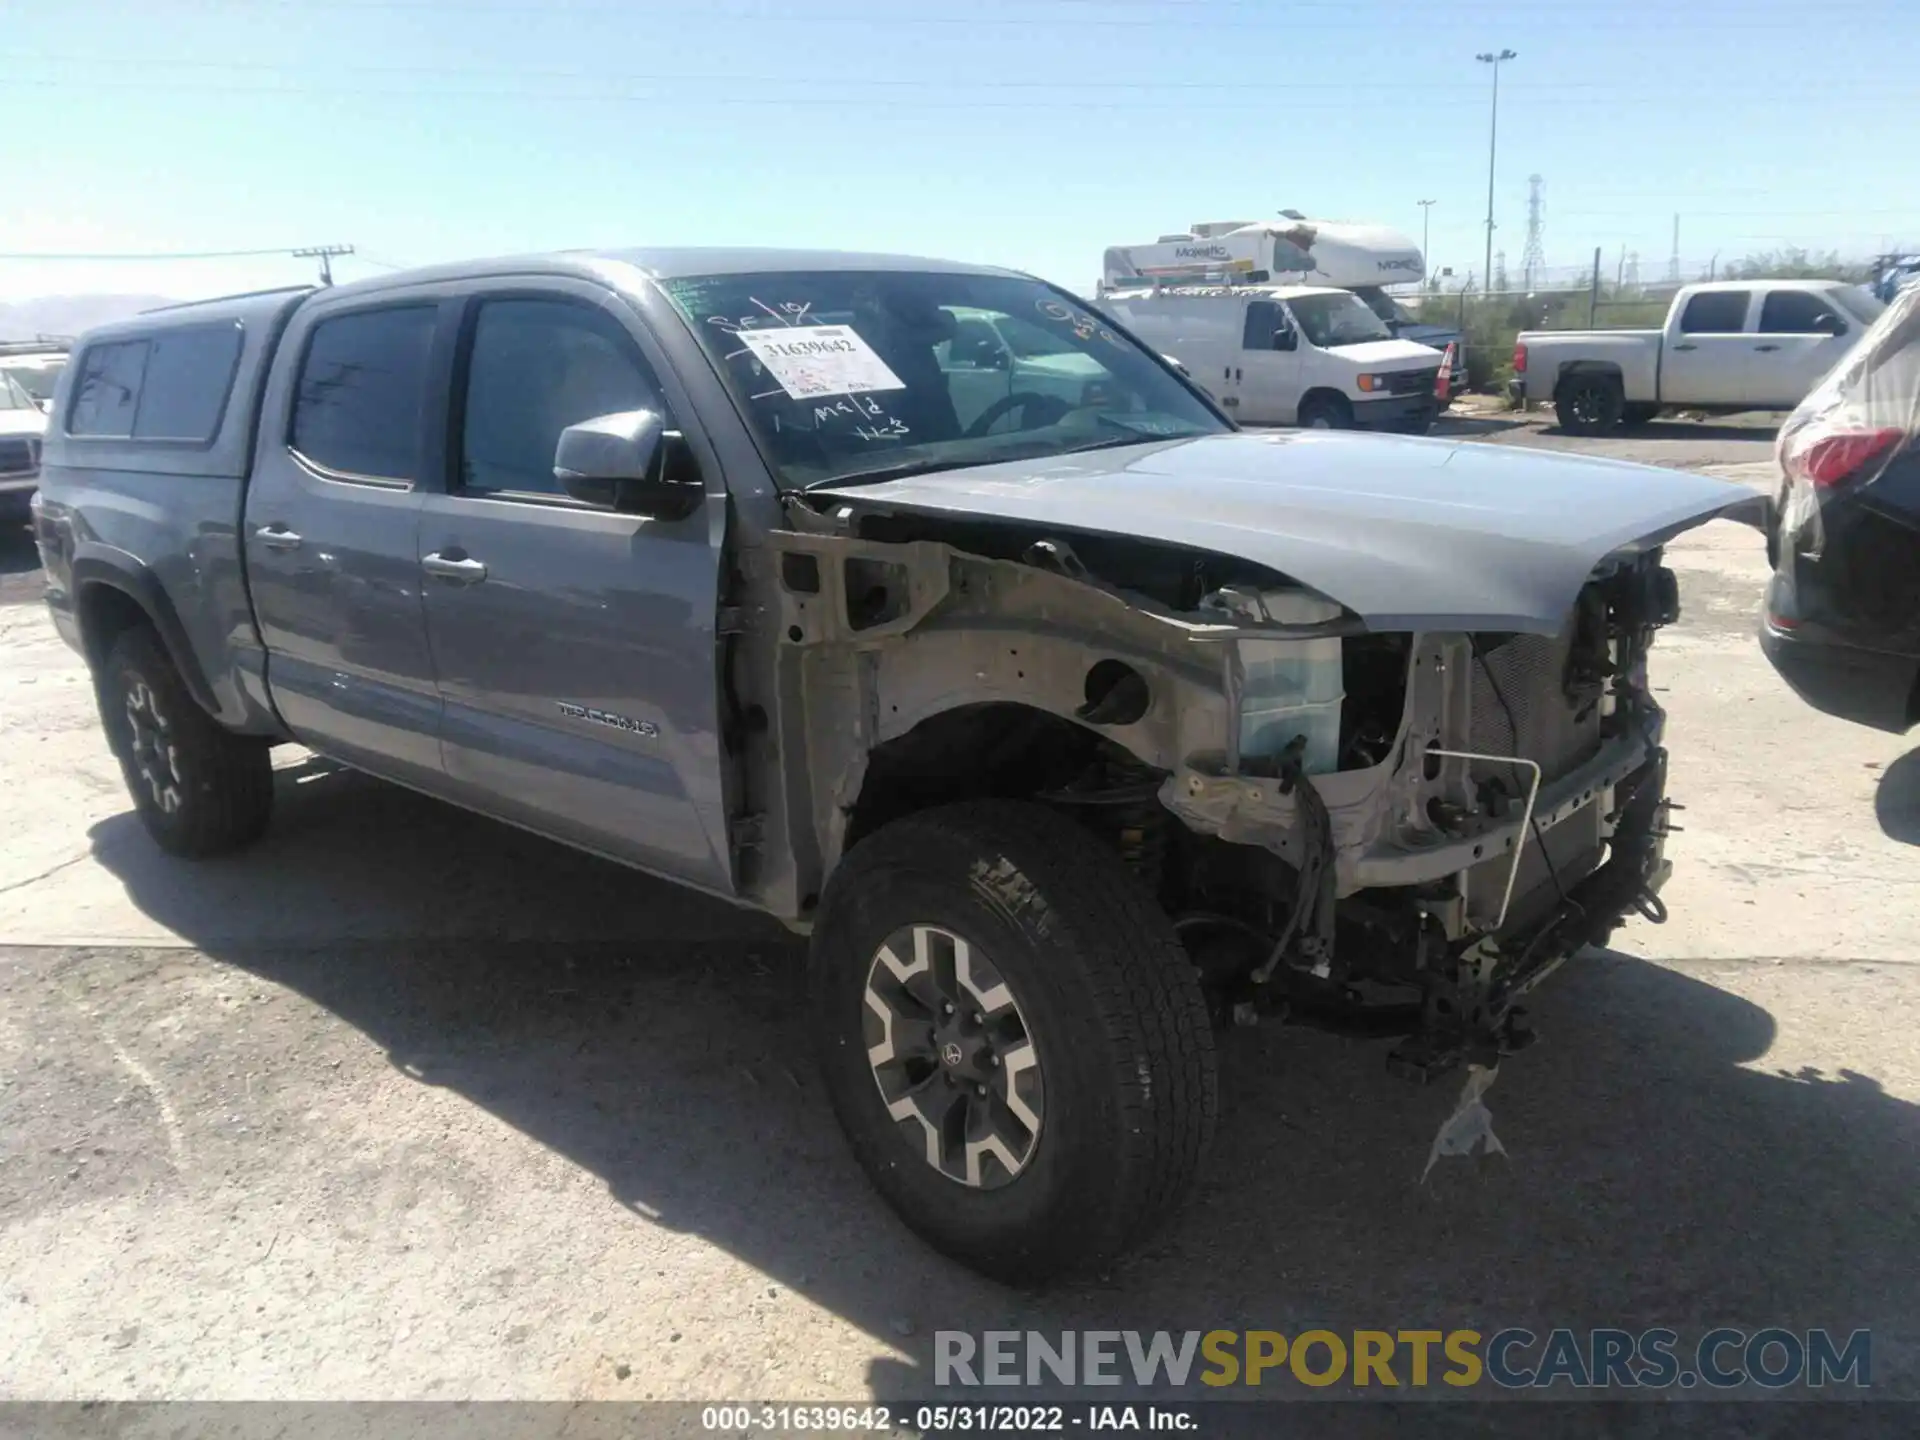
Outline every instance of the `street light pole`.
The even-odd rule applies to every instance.
[[[1424,292],[1428,287],[1427,276],[1431,268],[1429,243],[1430,229],[1430,207],[1436,202],[1432,199],[1422,199],[1417,202],[1423,211],[1423,228],[1422,251],[1423,275],[1422,284]]]
[[[1490,119],[1488,203],[1486,221],[1486,248],[1483,272],[1483,293],[1491,293],[1492,262],[1494,221],[1495,163],[1497,140],[1498,90],[1499,67],[1504,62],[1517,57],[1517,52],[1511,49],[1504,49],[1498,53],[1484,52],[1477,54],[1476,61],[1493,66],[1492,106]]]

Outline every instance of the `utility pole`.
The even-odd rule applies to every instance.
[[[1417,202],[1423,212],[1422,256],[1423,270],[1423,291],[1428,288],[1427,275],[1431,269],[1429,241],[1430,231],[1430,208],[1436,201],[1432,199],[1422,199]]]
[[[330,262],[332,257],[350,255],[356,251],[353,245],[321,245],[296,249],[291,252],[295,258],[317,258],[320,264],[320,282],[322,286],[331,286],[333,282]]]
[[[1504,49],[1499,52],[1482,52],[1476,55],[1477,62],[1490,64],[1493,69],[1492,102],[1490,116],[1488,200],[1486,222],[1486,252],[1482,283],[1489,283],[1492,275],[1494,216],[1495,168],[1497,139],[1498,85],[1499,68],[1501,64],[1517,57],[1517,52],[1511,49]]]
[[[1680,216],[1677,212],[1673,218],[1672,242],[1669,265],[1668,278],[1671,282],[1679,282],[1681,278],[1680,256],[1679,249]]]

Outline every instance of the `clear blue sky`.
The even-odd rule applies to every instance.
[[[1440,0],[264,0],[10,0],[0,7],[1,252],[199,251],[348,241],[384,264],[591,244],[748,242],[901,250],[1010,264],[1085,288],[1107,243],[1145,240],[1198,219],[1266,217],[1281,208],[1420,229],[1419,199],[1433,198],[1430,264],[1480,269],[1484,230],[1489,70],[1473,53],[1510,46],[1520,55],[1502,70],[1496,242],[1518,270],[1530,172],[1545,176],[1547,264],[1567,267],[1637,248],[1643,277],[1664,274],[1676,210],[1687,262],[1794,244],[1864,255],[1893,242],[1920,247],[1920,4],[1912,0],[1619,0],[1459,6]],[[111,289],[184,295],[306,278],[310,262],[62,263],[0,259],[0,299]],[[368,262],[348,260],[341,277],[373,273]]]

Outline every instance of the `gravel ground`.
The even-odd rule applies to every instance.
[[[1913,1285],[1920,1170],[1920,1059],[1909,1026],[1920,991],[1920,750],[1812,713],[1777,683],[1750,638],[1765,567],[1754,532],[1718,522],[1672,547],[1688,613],[1655,650],[1682,818],[1667,926],[1634,925],[1545,988],[1534,1013],[1543,1042],[1506,1065],[1488,1100],[1508,1155],[1419,1172],[1455,1086],[1415,1089],[1385,1075],[1380,1046],[1273,1027],[1230,1037],[1221,1138],[1196,1201],[1152,1248],[1107,1278],[1034,1297],[979,1281],[928,1254],[882,1209],[851,1164],[805,1061],[792,942],[769,924],[295,754],[284,764],[274,831],[247,856],[200,866],[166,860],[137,830],[96,727],[84,673],[32,603],[0,607],[0,783],[9,799],[0,881],[0,1393],[13,1398],[857,1398],[924,1395],[934,1329],[1622,1326],[1872,1327],[1876,1391],[1920,1396],[1920,1288]],[[1753,466],[1766,438],[1676,438],[1668,458],[1705,468]],[[5,594],[33,599],[30,559],[4,548]],[[1482,437],[1560,444],[1531,422]]]

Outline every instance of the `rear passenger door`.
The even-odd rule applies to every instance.
[[[1702,290],[1690,296],[1663,341],[1658,399],[1662,404],[1735,405],[1748,402],[1748,382],[1754,339],[1747,327],[1751,295],[1745,290]]]
[[[1749,392],[1758,405],[1788,410],[1796,406],[1843,357],[1852,342],[1849,320],[1829,296],[1802,288],[1765,291],[1761,304],[1750,364]]]
[[[660,377],[664,367],[636,314],[602,287],[558,278],[509,289],[479,287],[466,298],[454,371],[446,485],[425,501],[419,535],[429,633],[444,707],[442,757],[453,798],[592,849],[725,894],[733,889],[721,784],[716,616],[725,498],[709,483],[709,502],[686,519],[667,521],[591,507],[562,494],[552,468],[561,430],[598,416],[644,408],[662,414],[667,425],[666,463],[698,472]]]
[[[443,301],[429,297],[314,301],[295,314],[269,389],[244,515],[245,555],[255,618],[268,653],[268,683],[276,708],[295,736],[319,751],[404,782],[439,788],[440,701],[427,644],[416,536],[422,476],[437,467],[444,444],[444,385],[439,383]]]

